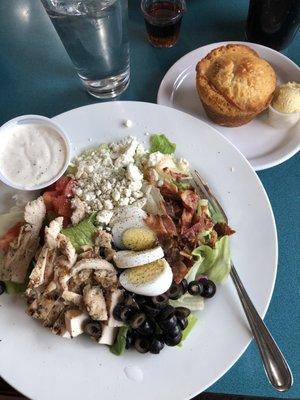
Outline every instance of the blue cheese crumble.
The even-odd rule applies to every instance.
[[[143,190],[143,174],[140,168],[141,160],[145,154],[145,150],[142,144],[139,143],[135,137],[129,136],[119,141],[103,145],[98,148],[86,151],[75,159],[72,166],[74,171],[73,175],[77,182],[73,202],[79,199],[84,207],[86,213],[98,211],[97,219],[100,224],[108,224],[113,214],[113,209],[122,206],[132,205],[138,202],[139,206],[144,206],[146,199]]]

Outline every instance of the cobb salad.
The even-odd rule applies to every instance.
[[[214,214],[207,199],[200,198],[194,186],[188,161],[175,156],[176,145],[164,135],[156,134],[150,137],[150,144],[148,150],[134,137],[129,136],[119,141],[101,145],[86,151],[73,160],[64,176],[44,191],[39,197],[0,216],[0,293],[6,292],[12,296],[22,292],[27,302],[27,313],[55,334],[70,339],[85,333],[98,343],[108,345],[114,354],[121,355],[126,349],[135,348],[138,352],[158,354],[166,346],[181,345],[197,321],[197,311],[202,310],[206,300],[214,297],[218,284],[228,277],[230,269],[230,253],[229,236],[235,232],[218,215]]]

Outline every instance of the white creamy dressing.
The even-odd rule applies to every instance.
[[[64,166],[66,160],[67,152],[66,146],[63,139],[55,129],[49,126],[38,123],[32,124],[22,124],[13,126],[9,128],[9,132],[5,133],[2,138],[0,136],[0,170],[3,176],[12,183],[19,185],[25,188],[31,188],[48,182],[57,176]]]
[[[143,380],[143,372],[140,367],[133,365],[129,365],[124,368],[124,372],[127,378],[133,381],[138,382],[142,382]]]

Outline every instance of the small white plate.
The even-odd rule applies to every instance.
[[[212,50],[217,47],[231,43],[245,44],[255,50],[259,55],[270,63],[276,71],[278,84],[285,83],[289,81],[293,81],[300,82],[300,68],[292,61],[282,54],[267,47],[252,43],[244,42],[220,42],[201,47],[187,54],[175,63],[167,73],[162,81],[158,92],[157,103],[178,109],[199,118],[208,123],[220,132],[238,148],[245,156],[255,170],[261,170],[275,166],[287,160],[299,151],[300,147],[300,123],[293,127],[285,129],[275,128],[267,123],[267,110],[248,124],[240,127],[234,128],[223,127],[214,123],[207,117],[197,93],[195,82],[196,80],[196,74],[195,70],[196,64]]]
[[[132,399],[155,400],[160,399],[187,400],[204,390],[218,379],[232,366],[245,350],[252,338],[242,308],[230,278],[224,284],[219,285],[215,298],[208,300],[196,326],[182,348],[166,348],[159,356],[128,351],[121,357],[113,356],[106,347],[98,345],[83,336],[69,340],[53,335],[26,314],[24,300],[2,295],[0,299],[0,375],[29,398],[36,400],[102,400]],[[57,116],[53,119],[64,128],[71,140],[73,155],[89,147],[105,142],[114,141],[128,135],[134,135],[147,146],[150,138],[145,133],[163,132],[177,145],[177,154],[189,160],[194,167],[198,169],[220,200],[228,215],[230,223],[237,233],[231,239],[233,259],[248,292],[261,316],[265,316],[273,291],[277,268],[277,234],[272,210],[266,193],[257,175],[243,156],[223,137],[206,123],[174,109],[147,103],[131,102],[109,102],[82,107]],[[9,207],[11,191],[1,187],[0,194],[0,207]],[[131,128],[124,128],[123,122],[128,119],[132,121]]]

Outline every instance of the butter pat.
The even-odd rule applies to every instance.
[[[274,128],[288,129],[295,125],[299,121],[300,117],[300,84],[295,82],[287,82],[289,83],[280,86],[276,89],[274,97],[272,103],[269,107],[269,122]]]
[[[272,107],[276,110],[283,113],[296,113],[300,112],[300,84],[295,82],[288,82],[288,83],[280,86],[276,89],[273,101],[272,102]]]

